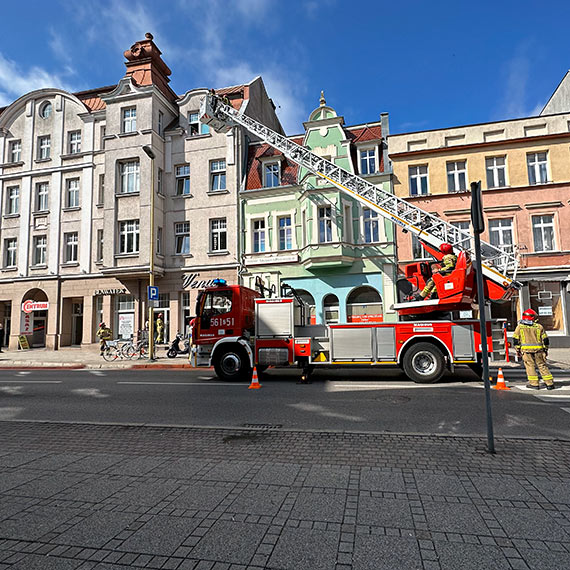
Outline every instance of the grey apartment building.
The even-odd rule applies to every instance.
[[[179,96],[169,87],[170,72],[150,34],[125,52],[126,75],[115,85],[74,93],[48,87],[28,93],[0,111],[0,248],[0,318],[9,334],[10,347],[17,347],[19,334],[26,334],[32,347],[52,347],[93,344],[98,323],[105,321],[117,336],[128,337],[143,328],[146,318],[150,260],[154,255],[155,279],[160,295],[154,311],[164,315],[168,336],[185,329],[193,314],[198,289],[217,277],[237,284],[240,269],[238,199],[249,139],[237,126],[226,134],[215,133],[199,122],[198,109],[207,88],[194,88]],[[218,94],[228,97],[232,105],[281,133],[282,129],[260,77],[247,84],[215,90]],[[150,235],[151,191],[154,195],[154,235]],[[153,161],[143,148],[150,147]]]

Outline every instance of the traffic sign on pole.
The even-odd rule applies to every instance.
[[[147,287],[147,291],[148,299],[151,300],[158,300],[159,298],[159,290],[158,286],[149,286]]]

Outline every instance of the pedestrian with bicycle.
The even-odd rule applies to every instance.
[[[100,355],[103,356],[104,352],[107,347],[107,341],[112,339],[112,330],[106,326],[105,322],[101,322],[97,331],[96,335],[100,340]]]

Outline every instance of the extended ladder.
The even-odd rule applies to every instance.
[[[455,251],[464,250],[474,257],[474,252],[471,234],[378,187],[357,175],[351,173],[292,141],[237,110],[227,102],[210,93],[201,102],[200,121],[209,125],[217,132],[228,132],[235,124],[240,125],[282,153],[283,155],[314,174],[328,181],[333,185],[425,242],[437,248],[444,242],[451,244]],[[481,242],[484,276],[505,290],[520,287],[515,280],[518,263],[516,255],[512,250]]]

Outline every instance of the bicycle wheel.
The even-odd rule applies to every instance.
[[[103,353],[103,357],[106,361],[111,362],[115,360],[119,357],[119,352],[117,348],[118,347],[106,347]]]
[[[131,359],[134,357],[137,352],[137,347],[136,349],[135,345],[131,342],[124,344],[121,350],[121,354],[126,358]]]

